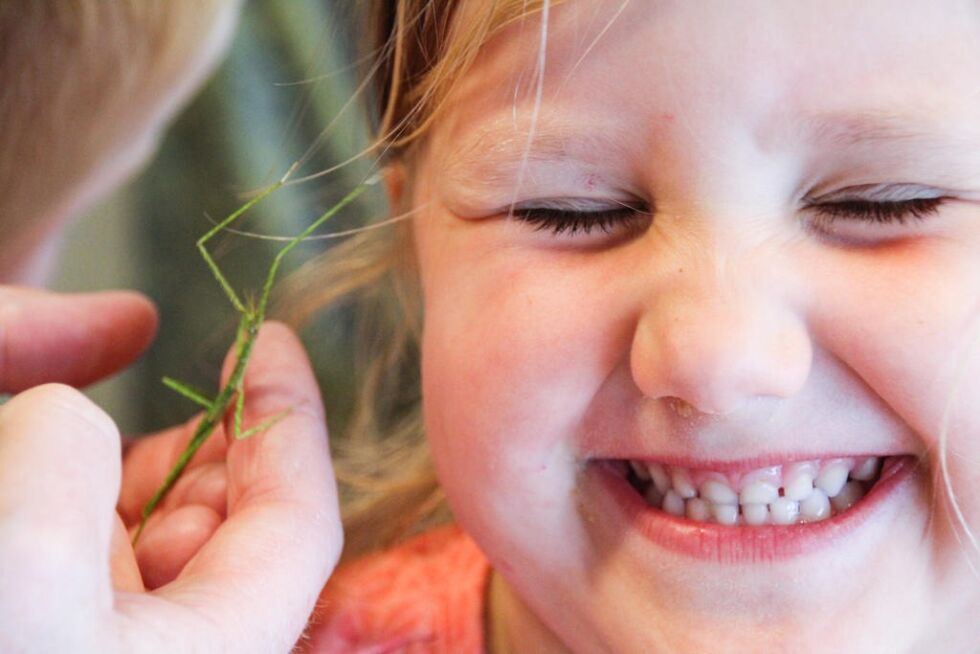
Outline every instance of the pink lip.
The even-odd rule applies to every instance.
[[[904,456],[892,460],[883,469],[879,480],[862,500],[849,510],[831,519],[817,523],[783,526],[727,526],[695,522],[673,516],[649,506],[625,478],[615,471],[609,462],[593,462],[582,472],[586,486],[599,492],[585,492],[596,513],[596,520],[616,530],[628,529],[636,531],[655,544],[695,558],[722,563],[750,563],[779,561],[805,554],[830,545],[854,531],[864,524],[898,487],[912,476],[916,463],[914,457]]]

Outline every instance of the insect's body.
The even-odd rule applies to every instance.
[[[242,420],[245,398],[243,382],[251,352],[264,319],[270,293],[283,258],[327,220],[360,195],[372,180],[355,188],[279,251],[270,266],[257,305],[253,299],[243,303],[206,248],[208,241],[273,192],[285,184],[287,177],[271,185],[215,226],[197,241],[197,247],[234,308],[241,314],[235,341],[235,364],[227,382],[212,401],[204,393],[174,379],[164,378],[165,385],[203,407],[205,412],[194,433],[162,484],[143,508],[140,523],[131,542],[135,546],[150,516],[178,480],[192,457],[208,438],[223,418],[234,399],[235,405],[233,424],[233,432],[236,439],[243,439],[265,430],[284,416],[285,412],[242,432]]]

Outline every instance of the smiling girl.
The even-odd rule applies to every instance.
[[[372,3],[377,126],[393,207],[411,217],[392,231],[370,230],[332,252],[330,266],[303,292],[311,305],[359,286],[364,307],[375,307],[362,402],[342,464],[347,560],[325,586],[298,649],[311,652],[683,652],[973,653],[980,650],[980,389],[980,5],[975,0],[739,2],[651,0],[377,0]],[[269,430],[245,441],[213,438],[134,554],[125,532],[190,433],[190,423],[132,445],[120,471],[118,434],[108,418],[73,390],[50,385],[24,391],[0,409],[0,648],[12,651],[284,651],[292,647],[339,553],[340,536],[322,412],[311,372],[293,335],[273,324],[263,332],[247,379],[246,427],[293,409]],[[102,310],[101,348],[118,352],[128,310],[117,302],[113,316]],[[17,357],[4,363],[2,390],[21,391],[39,379],[15,376]],[[84,378],[105,375],[138,350],[127,353]],[[432,528],[447,505],[454,524]],[[139,331],[148,341],[152,318]]]
[[[394,44],[383,60],[381,132],[388,141],[396,205],[415,214],[391,247],[413,252],[414,266],[394,272],[404,286],[417,274],[425,436],[435,473],[461,532],[441,532],[340,570],[324,597],[312,636],[322,651],[356,651],[384,642],[397,651],[465,651],[456,647],[523,652],[973,652],[980,648],[980,555],[973,535],[980,524],[980,423],[977,402],[980,271],[980,6],[975,1],[736,3],[572,0],[554,4],[379,2],[380,43]],[[485,568],[464,544],[471,539],[489,563],[486,586],[473,582]]]

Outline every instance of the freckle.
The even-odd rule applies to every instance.
[[[679,273],[683,273],[684,271],[685,270],[681,267],[682,268],[678,268],[677,272]]]

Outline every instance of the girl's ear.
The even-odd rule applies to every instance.
[[[395,161],[386,166],[384,172],[384,183],[390,206],[398,210],[402,207],[402,203],[407,199],[404,196],[406,185],[406,173],[404,163],[400,161]]]

